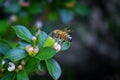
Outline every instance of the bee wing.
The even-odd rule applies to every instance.
[[[74,32],[75,31],[71,28],[73,27],[63,27],[59,29],[68,33]]]

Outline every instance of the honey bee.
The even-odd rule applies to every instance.
[[[72,42],[72,38],[68,33],[72,31],[67,29],[62,30],[59,29],[55,30],[51,33],[51,34],[54,39],[59,39],[64,41],[62,42],[66,41],[68,41]]]

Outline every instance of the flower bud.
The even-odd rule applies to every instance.
[[[54,48],[58,53],[61,49],[61,45],[57,43],[54,44]]]
[[[8,71],[14,71],[15,69],[15,64],[11,62],[9,62]]]
[[[26,50],[29,54],[32,53],[33,53],[33,47],[31,45],[27,45],[25,49],[26,49]]]
[[[3,68],[1,68],[1,72],[4,72],[6,70]]]
[[[38,53],[39,52],[39,48],[35,47],[34,49],[34,53]]]
[[[26,46],[26,50],[30,56],[34,56],[39,52],[39,48],[35,47],[34,49],[32,46],[28,45]]]
[[[36,40],[38,39],[34,36],[33,35],[32,40],[34,45],[36,45]]]
[[[26,63],[23,59],[21,62],[22,65],[25,65]]]
[[[21,70],[23,69],[23,66],[22,65],[18,65],[18,69]]]
[[[16,72],[19,72],[19,69],[15,69]]]
[[[36,37],[34,35],[32,38],[32,41],[36,41]]]

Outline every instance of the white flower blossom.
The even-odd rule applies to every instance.
[[[57,43],[54,44],[54,48],[58,53],[61,49],[61,45]]]
[[[12,22],[16,22],[17,20],[17,16],[15,15],[11,15],[10,18],[11,23]]]
[[[9,71],[14,71],[15,69],[15,64],[11,62],[9,62],[8,72]]]
[[[40,21],[36,21],[35,25],[37,28],[41,28],[43,25],[44,24]]]
[[[2,64],[3,66],[6,62],[4,59],[2,62]]]

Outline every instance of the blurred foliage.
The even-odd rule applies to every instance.
[[[80,16],[89,16],[90,10],[90,9],[87,5],[83,4],[76,0],[34,0],[36,1],[30,0],[0,0],[0,8],[2,9],[1,12],[2,16],[5,19],[0,21],[0,26],[3,26],[0,29],[0,36],[2,36],[3,37],[6,33],[6,31],[11,31],[11,30],[10,26],[12,25],[19,24],[31,27],[35,26],[36,22],[36,21],[40,21],[44,24],[45,21],[53,22],[62,21],[64,25],[65,24],[70,23],[74,18],[76,14]],[[9,34],[13,35],[12,32]],[[33,29],[35,28],[30,28]],[[6,38],[9,39],[11,38]]]
[[[12,47],[16,47],[16,41],[20,40],[15,36],[15,32],[11,29],[11,26],[18,24],[24,25],[28,27],[32,33],[33,34],[35,34],[36,30],[35,26],[36,27],[40,27],[42,31],[44,31],[48,33],[50,33],[53,28],[56,29],[59,27],[70,26],[72,26],[75,30],[73,34],[74,39],[72,43],[71,49],[64,54],[60,54],[63,56],[58,55],[58,60],[61,60],[61,64],[66,65],[68,65],[66,63],[70,64],[75,67],[69,69],[70,66],[67,66],[60,80],[89,80],[89,79],[96,80],[119,80],[120,70],[120,63],[119,65],[120,59],[120,26],[120,21],[119,17],[120,9],[120,1],[118,0],[0,0],[0,11],[1,9],[0,16],[0,38],[4,39],[9,40],[10,44],[12,44]],[[33,77],[30,76],[32,80],[34,79],[39,80],[39,76],[44,80],[48,80],[52,78],[45,74],[46,78],[44,78],[41,73],[40,75],[33,74]],[[20,45],[27,45],[24,43],[20,42]],[[70,45],[68,44],[70,43],[66,43],[63,47]],[[9,43],[4,42],[7,44]],[[15,41],[12,40],[14,39]],[[41,44],[43,43],[38,43]],[[2,45],[5,46],[7,45]],[[76,78],[77,75],[77,79]]]

